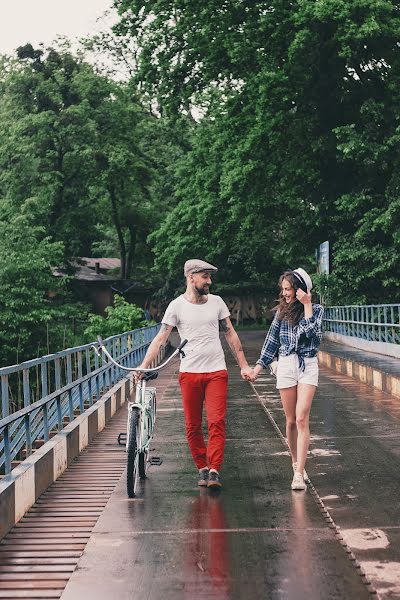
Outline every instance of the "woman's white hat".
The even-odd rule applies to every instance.
[[[300,282],[307,288],[307,292],[311,291],[312,287],[312,282],[311,278],[307,272],[303,269],[302,268],[298,268],[294,270],[293,269],[293,273]]]

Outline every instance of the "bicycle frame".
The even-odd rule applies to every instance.
[[[128,400],[128,412],[126,441],[127,463],[127,483],[128,497],[135,497],[138,478],[145,479],[149,463],[150,443],[152,439],[156,416],[156,393],[155,388],[147,388],[147,381],[158,376],[157,372],[166,366],[178,353],[184,357],[183,348],[187,342],[186,338],[166,361],[157,367],[146,369],[130,368],[119,364],[108,352],[99,335],[98,340],[98,347],[93,346],[96,353],[100,356],[99,349],[102,349],[103,356],[118,367],[129,372],[136,372],[144,374],[136,383],[135,401]]]
[[[150,404],[150,393],[146,399],[146,395],[147,381],[139,381],[136,387],[135,402],[128,401],[128,409],[129,415],[134,408],[138,408],[140,412],[140,431],[139,436],[140,444],[137,449],[138,453],[145,452],[148,448],[151,440],[156,419],[156,415]],[[128,418],[127,429],[127,435],[126,448],[128,447],[129,437],[129,420]],[[149,390],[156,392],[154,388],[150,388]],[[144,417],[148,417],[148,424]]]

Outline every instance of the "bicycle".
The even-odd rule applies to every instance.
[[[105,356],[116,366],[129,372],[143,373],[142,377],[136,384],[135,402],[128,401],[128,414],[126,440],[127,464],[127,491],[128,497],[134,499],[139,478],[143,480],[147,478],[147,472],[150,465],[150,445],[153,435],[156,418],[156,388],[147,388],[147,381],[158,378],[158,372],[162,369],[178,354],[184,358],[183,348],[188,340],[183,340],[170,357],[163,363],[157,367],[144,370],[122,366],[109,353],[104,345],[102,338],[98,335],[98,344]],[[118,439],[119,443],[121,434]]]

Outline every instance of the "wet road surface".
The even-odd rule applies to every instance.
[[[291,491],[291,463],[276,426],[284,432],[284,416],[274,382],[265,372],[253,388],[241,378],[228,353],[230,377],[227,423],[227,438],[222,493],[216,496],[197,486],[197,476],[186,444],[179,388],[173,366],[158,379],[158,413],[153,454],[163,457],[163,465],[152,468],[149,479],[142,484],[137,499],[128,500],[123,476],[96,526],[83,555],[62,596],[63,600],[142,599],[148,600],[213,599],[362,599],[370,597],[370,591],[349,555],[351,549],[382,598],[400,598],[400,548],[399,493],[400,439],[399,420],[386,410],[381,398],[392,401],[387,395],[328,370],[321,371],[321,384],[314,403],[311,420],[312,444],[307,469],[317,493]],[[256,361],[264,336],[252,332],[241,335],[249,360]],[[331,528],[316,501],[319,495],[349,546],[342,545],[332,524]]]

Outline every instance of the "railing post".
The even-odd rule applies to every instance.
[[[29,375],[29,369],[24,369],[23,372],[23,391],[24,403],[24,407],[26,407],[30,405],[30,396]]]
[[[57,416],[58,430],[61,431],[63,427],[62,418],[61,398],[61,396],[57,396],[56,402],[57,410]]]
[[[25,440],[26,456],[30,456],[32,453],[31,430],[30,432],[30,414],[26,414],[24,418],[25,432]]]
[[[86,365],[86,374],[90,374],[91,372],[90,354],[89,348],[88,347],[85,351]]]
[[[370,340],[369,322],[368,317],[368,306],[366,306],[362,309],[364,310],[364,315],[363,320],[365,323],[364,328],[365,338],[366,340]]]
[[[98,374],[95,379],[96,387],[96,399],[97,401],[100,397],[100,374]],[[92,398],[90,401],[90,404],[92,404]]]
[[[2,375],[1,378],[1,384],[2,406],[2,418],[4,418],[9,415],[9,401],[8,380],[8,375]]]
[[[42,361],[41,366],[41,383],[42,397],[44,397],[48,395],[48,382],[47,367],[47,363]]]
[[[72,369],[71,354],[67,354],[66,360],[67,368],[67,383],[72,383]]]
[[[381,314],[381,308],[378,304],[377,310],[378,324],[378,339],[380,342],[382,337]]]
[[[384,306],[384,321],[385,325],[384,332],[385,342],[388,342],[388,329],[387,312],[387,308],[388,307]]]
[[[9,431],[9,427],[10,426],[6,425],[3,432],[4,451],[5,461],[5,474],[7,474],[11,472],[11,461],[10,446]]]
[[[77,353],[77,367],[78,379],[82,378],[82,353],[83,352],[79,351]]]
[[[391,339],[391,343],[396,343],[395,329],[394,324],[395,319],[394,314],[394,307],[392,306],[390,307],[391,311],[391,325],[392,323],[391,330],[391,336],[390,334]]]
[[[83,387],[81,382],[78,387],[79,397],[79,403],[81,415],[84,411],[84,407],[83,392]]]
[[[375,341],[375,323],[374,306],[371,306],[371,320],[370,318],[371,324],[371,337],[372,341]]]
[[[396,328],[396,339],[395,337],[396,343],[400,343],[400,305],[397,308],[398,319],[397,323],[396,323],[399,327]]]
[[[69,418],[71,422],[74,418],[73,400],[72,395],[72,391],[70,388],[68,391],[68,400]]]
[[[49,439],[49,435],[48,416],[48,408],[47,404],[44,404],[43,407],[43,416],[44,436],[44,440],[46,443]]]

